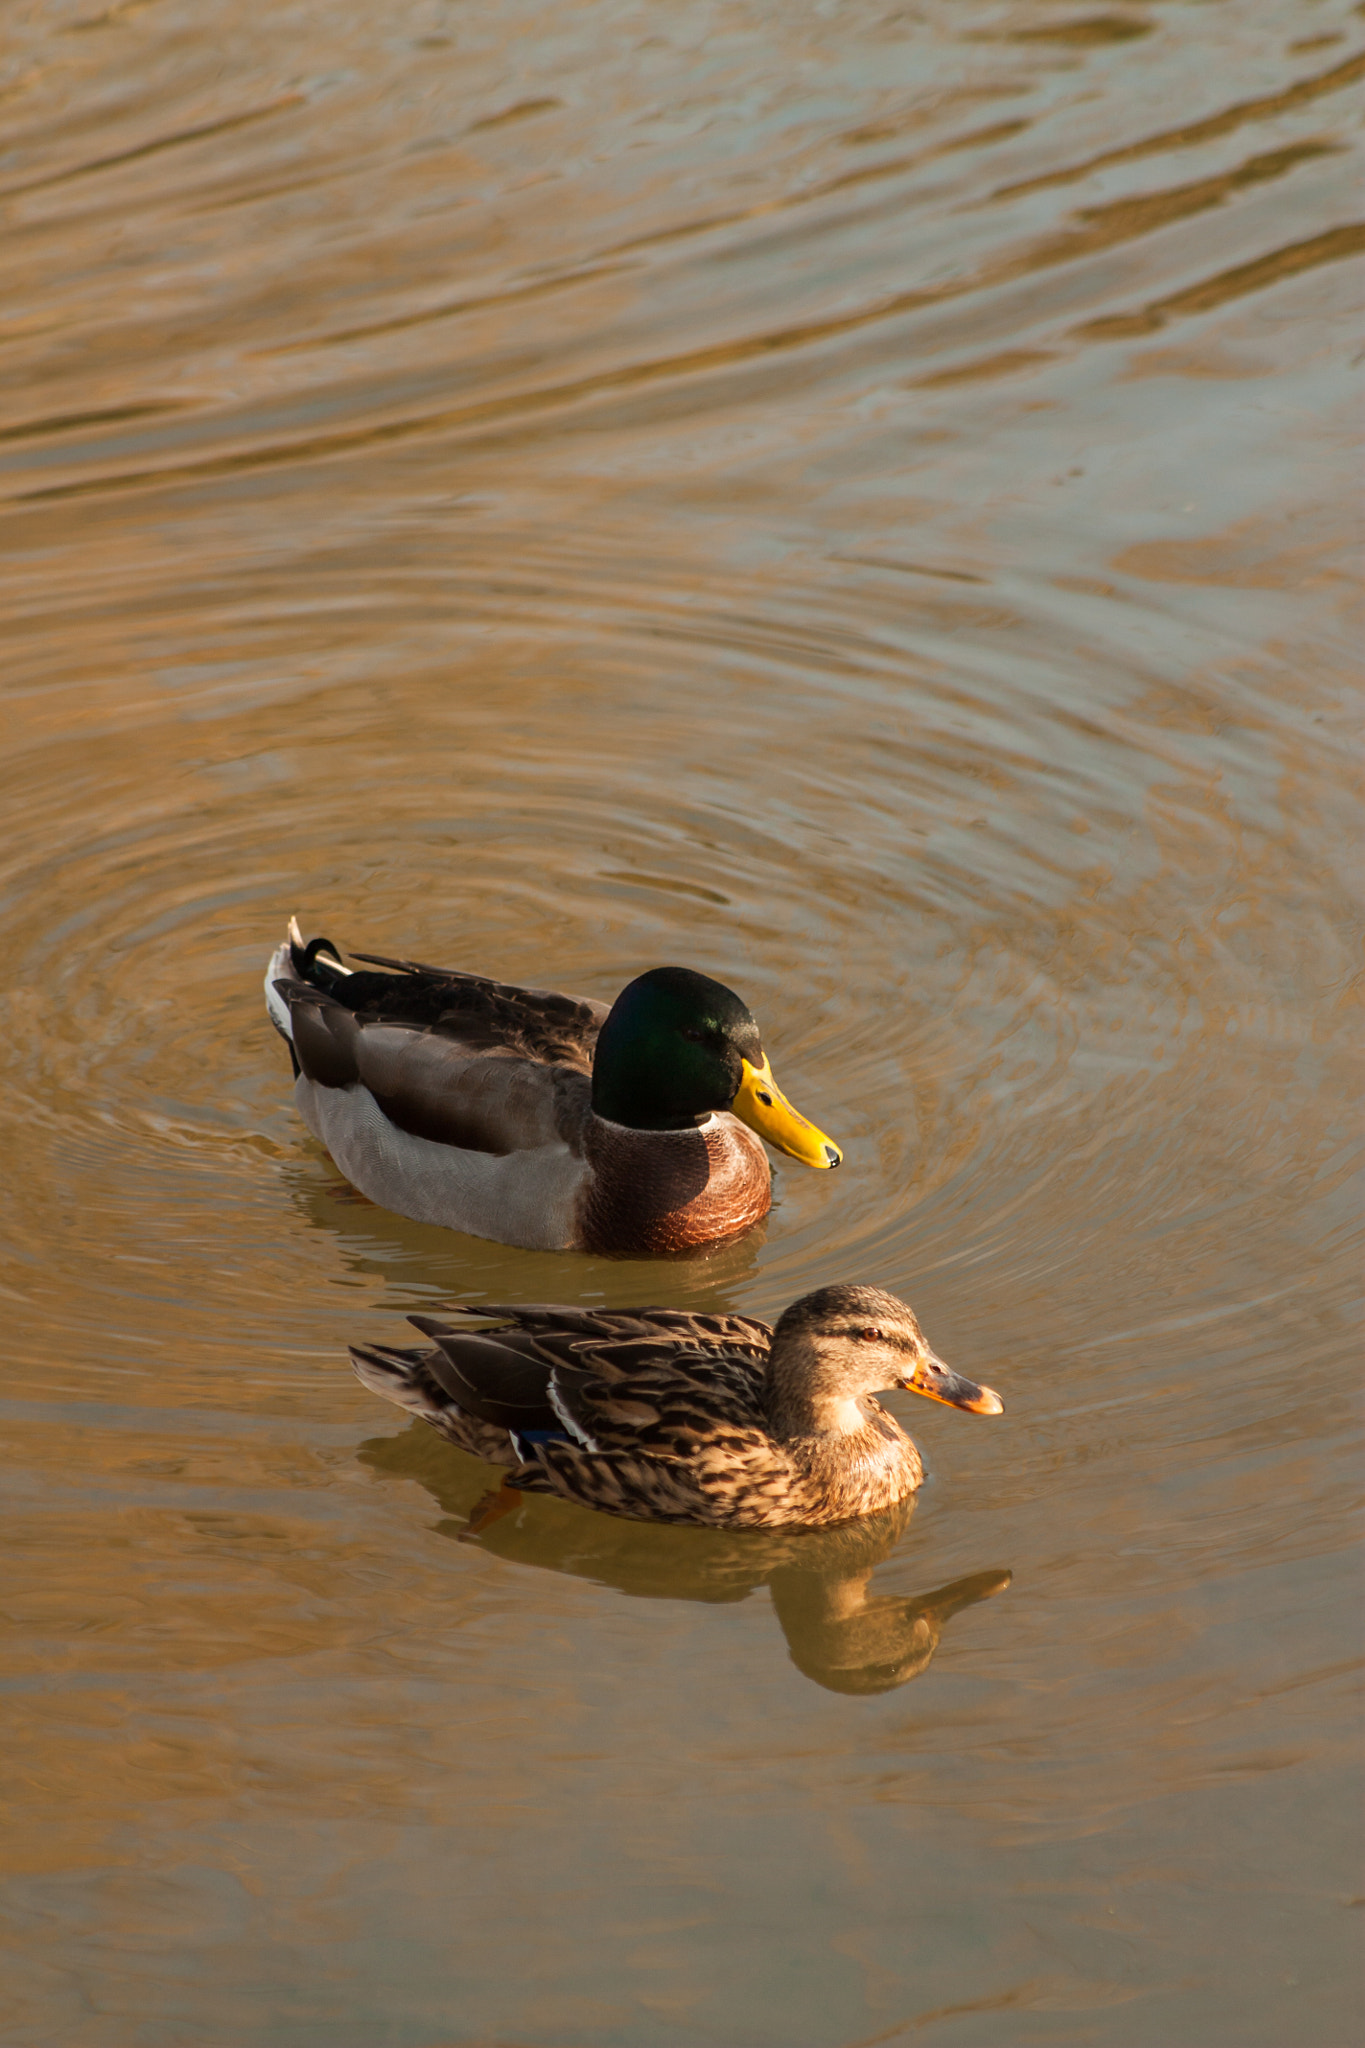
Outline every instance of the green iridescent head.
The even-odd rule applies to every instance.
[[[594,1056],[592,1101],[595,1114],[633,1129],[662,1131],[694,1127],[716,1111],[731,1111],[780,1151],[820,1168],[838,1165],[840,1150],[795,1111],[775,1085],[756,1021],[745,1003],[725,985],[686,968],[661,967],[641,975],[622,991],[600,1031]]]

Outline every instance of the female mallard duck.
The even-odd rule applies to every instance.
[[[421,1315],[410,1318],[434,1343],[434,1349],[352,1348],[355,1370],[365,1386],[415,1413],[462,1448],[514,1470],[506,1483],[518,1490],[548,1492],[628,1518],[729,1528],[826,1525],[885,1510],[908,1497],[922,1482],[922,1465],[914,1445],[873,1393],[900,1386],[977,1414],[1001,1413],[997,1394],[951,1372],[930,1350],[907,1303],[874,1287],[824,1287],[789,1306],[774,1329],[754,1319],[647,1308],[624,1312],[545,1307],[463,1309],[462,1314],[503,1318],[511,1326],[470,1332]]]
[[[840,1150],[792,1108],[776,1086],[753,1015],[723,984],[681,967],[656,968],[631,982],[612,1006],[382,956],[354,956],[390,972],[355,971],[320,937],[306,944],[292,919],[288,939],[271,958],[265,985],[269,1016],[291,1045],[298,1111],[347,1179],[374,1202],[401,1214],[522,1247],[639,1255],[686,1251],[731,1238],[759,1221],[771,1207],[770,1172],[760,1137],[806,1164],[827,1169],[840,1164]]]

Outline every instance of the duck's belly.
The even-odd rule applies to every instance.
[[[575,1249],[576,1199],[588,1167],[561,1142],[503,1156],[466,1150],[407,1133],[391,1123],[362,1083],[342,1088],[324,1087],[301,1074],[295,1082],[295,1102],[303,1119],[349,1182],[375,1203],[403,1216],[527,1249]]]

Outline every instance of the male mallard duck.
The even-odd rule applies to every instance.
[[[841,1151],[788,1103],[773,1080],[756,1022],[741,998],[718,982],[679,966],[654,969],[631,982],[612,1006],[382,956],[353,956],[387,972],[349,969],[326,938],[305,943],[292,918],[287,939],[270,960],[265,986],[270,1017],[291,1045],[298,1111],[348,1180],[371,1200],[398,1213],[525,1248],[645,1255],[689,1250],[731,1238],[760,1220],[771,1206],[770,1171],[760,1138],[812,1167],[837,1167]]]
[[[755,1319],[648,1308],[622,1312],[551,1307],[465,1308],[459,1313],[501,1318],[511,1326],[470,1332],[421,1315],[410,1320],[434,1342],[434,1349],[352,1348],[354,1368],[365,1386],[415,1413],[462,1448],[515,1470],[506,1484],[523,1491],[550,1492],[627,1518],[734,1528],[825,1525],[879,1512],[907,1498],[922,1482],[922,1465],[913,1443],[873,1395],[876,1390],[901,1386],[977,1414],[1001,1413],[997,1394],[951,1372],[930,1350],[907,1303],[871,1286],[825,1286],[788,1307],[774,1329]]]

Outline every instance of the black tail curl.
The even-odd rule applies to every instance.
[[[291,962],[296,972],[306,983],[330,992],[338,981],[349,978],[342,967],[340,950],[329,938],[318,936],[302,946],[291,940],[290,945]]]

